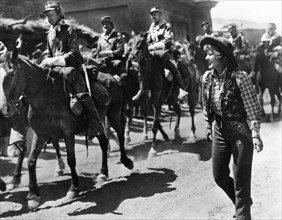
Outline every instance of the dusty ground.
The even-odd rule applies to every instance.
[[[81,188],[80,198],[68,204],[61,203],[69,187],[70,181],[70,173],[68,169],[63,177],[53,177],[55,166],[55,157],[54,150],[49,145],[46,153],[41,153],[37,166],[37,175],[43,199],[43,203],[36,212],[28,212],[25,199],[28,192],[27,183],[28,185],[27,158],[24,162],[22,182],[19,189],[8,192],[0,193],[0,219],[7,219],[231,219],[234,213],[234,207],[222,190],[217,187],[213,180],[211,170],[211,147],[204,140],[204,130],[202,114],[199,109],[196,116],[197,136],[197,142],[193,144],[182,144],[178,142],[164,143],[159,133],[158,138],[159,149],[157,158],[147,159],[151,141],[141,141],[141,121],[135,119],[132,135],[133,142],[127,146],[128,155],[134,160],[135,166],[133,171],[128,170],[119,163],[119,153],[115,145],[109,159],[110,181],[100,187],[93,187],[92,178],[99,172],[101,157],[100,149],[96,141],[90,145],[88,158],[82,140],[78,138],[76,142],[77,170],[80,178]],[[252,188],[253,205],[252,210],[253,219],[281,219],[281,132],[282,124],[281,120],[273,123],[266,122],[262,124],[262,135],[265,147],[262,153],[254,153]],[[6,182],[10,181],[16,158],[1,158],[1,176]],[[183,139],[189,137],[190,123],[187,106],[183,104],[184,116],[181,122],[180,134]],[[171,139],[173,139],[173,129],[169,127],[170,112],[166,112],[166,120],[163,124]],[[66,161],[65,150],[63,143],[61,143],[64,161]],[[153,136],[150,131],[149,139]],[[170,125],[174,127],[174,122]]]

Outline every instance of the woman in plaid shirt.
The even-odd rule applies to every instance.
[[[206,59],[209,63],[209,70],[203,75],[203,110],[206,123],[206,136],[208,141],[212,141],[212,164],[214,180],[220,188],[222,188],[235,205],[236,211],[236,219],[251,219],[250,206],[252,205],[251,192],[251,176],[253,152],[254,147],[259,153],[263,148],[263,143],[260,137],[260,106],[255,93],[251,80],[246,72],[238,70],[238,65],[236,59],[233,54],[233,48],[230,42],[225,38],[209,36],[204,36],[199,44],[207,53]],[[233,179],[230,175],[229,164],[232,155],[233,159]]]

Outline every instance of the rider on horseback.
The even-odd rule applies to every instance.
[[[171,29],[171,25],[167,22],[161,17],[162,13],[160,8],[156,6],[151,9],[150,12],[151,18],[153,21],[148,31],[148,35],[147,42],[149,46],[148,47],[152,56],[159,60],[162,65],[172,73],[173,79],[178,86],[182,89],[184,89],[183,81],[181,76],[175,65],[170,61],[173,43],[172,44],[173,37],[173,33]],[[140,85],[140,89],[136,95],[131,99],[134,101],[138,100],[144,94],[146,89],[141,81]]]
[[[233,53],[237,60],[238,61],[246,59],[246,58],[248,54],[248,43],[243,34],[238,32],[236,25],[232,24],[230,26],[229,24],[228,30],[230,33],[229,41],[230,41],[234,49]]]
[[[124,46],[125,42],[124,41],[121,34],[114,29],[114,25],[109,16],[103,16],[100,21],[103,28],[103,32],[98,40],[97,44],[97,48],[92,56],[97,59],[100,72],[108,73],[112,74],[115,80],[119,83],[124,83],[127,74],[124,57],[123,58],[124,50]]]
[[[64,21],[64,16],[61,10],[60,4],[51,0],[45,4],[44,14],[46,15],[51,26],[47,36],[47,57],[42,61],[41,66],[47,68],[51,68],[52,72],[56,74],[62,74],[66,80],[69,94],[73,100],[76,96],[79,99],[86,111],[89,120],[88,131],[89,139],[93,139],[96,135],[103,132],[103,128],[101,120],[94,103],[90,96],[86,86],[86,84],[82,74],[81,75],[82,70],[81,65],[82,58],[77,41],[77,36],[74,28],[68,25]]]

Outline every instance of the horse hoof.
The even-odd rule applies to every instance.
[[[155,157],[157,154],[156,150],[152,148],[151,148],[148,154],[148,157],[149,159]]]
[[[125,140],[125,144],[129,144],[131,142],[131,138],[129,137],[128,136]]]
[[[65,197],[65,201],[69,201],[74,199],[78,197],[79,195],[79,194],[78,190],[71,190],[73,191],[68,191]]]
[[[104,174],[102,174],[102,173],[98,175],[96,181],[98,185],[101,185],[108,181],[108,176]]]
[[[54,177],[59,177],[64,175],[64,171],[62,170],[60,171],[55,171],[54,173]]]
[[[143,135],[143,141],[149,140],[148,139],[148,135]]]
[[[9,183],[6,185],[7,190],[9,191],[19,187],[19,184]]]
[[[28,208],[29,210],[33,210],[39,207],[41,203],[41,196],[37,196],[39,197],[36,197],[32,199],[28,200]]]

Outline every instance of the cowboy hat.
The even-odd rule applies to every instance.
[[[216,46],[230,61],[234,67],[238,67],[238,64],[236,59],[233,53],[233,47],[229,40],[223,37],[215,37],[210,35],[206,35],[208,36],[205,36],[201,39],[200,44],[201,48],[205,47],[203,46],[207,44],[208,44],[212,46]]]

